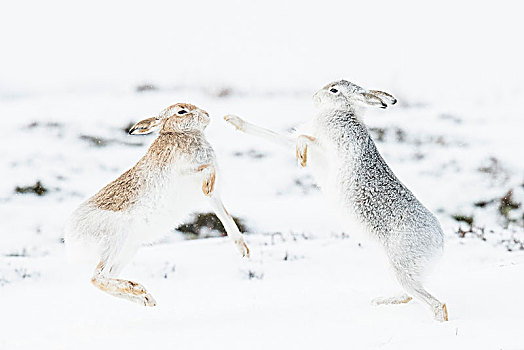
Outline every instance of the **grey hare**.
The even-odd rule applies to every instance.
[[[295,146],[299,165],[310,167],[316,181],[324,192],[340,211],[345,223],[368,233],[382,245],[399,282],[407,294],[395,297],[374,299],[374,304],[392,304],[407,303],[414,297],[428,305],[433,312],[436,319],[440,321],[448,320],[447,307],[424,289],[422,282],[424,272],[430,261],[443,251],[444,237],[440,224],[433,214],[419,202],[406,186],[397,178],[379,153],[366,127],[360,118],[363,106],[372,106],[383,108],[396,103],[396,99],[390,94],[375,90],[367,90],[348,81],[340,80],[327,85],[314,94],[313,100],[317,108],[314,118],[303,130],[298,132],[299,137],[282,135],[249,123],[234,115],[229,115],[223,118],[239,130],[284,145]]]

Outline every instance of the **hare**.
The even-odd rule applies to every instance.
[[[147,306],[155,306],[156,302],[143,286],[135,282],[116,278],[143,243],[154,239],[155,234],[166,232],[192,210],[199,201],[206,199],[223,224],[229,236],[244,257],[249,257],[249,250],[241,234],[234,221],[223,205],[217,191],[215,153],[203,134],[210,120],[208,113],[190,104],[178,103],[163,110],[158,116],[142,120],[130,129],[129,134],[147,134],[159,129],[159,134],[146,153],[138,163],[77,208],[72,215],[65,234],[65,239],[68,246],[93,246],[99,261],[91,281],[98,288],[114,296],[126,299]]]
[[[300,166],[309,166],[317,182],[323,191],[341,212],[344,222],[364,231],[380,242],[399,282],[407,294],[389,298],[378,298],[373,300],[374,304],[396,304],[410,302],[412,296],[427,304],[433,311],[436,319],[441,321],[448,320],[447,307],[423,288],[422,279],[425,269],[432,258],[438,256],[443,250],[444,239],[442,230],[438,221],[396,177],[379,153],[366,127],[360,119],[361,107],[370,106],[385,108],[390,104],[396,104],[396,99],[391,95],[382,91],[366,90],[345,80],[340,80],[327,85],[313,95],[314,103],[318,109],[309,126],[308,134],[301,134],[297,137],[285,136],[249,123],[234,115],[229,115],[223,118],[239,130],[246,133],[262,137],[278,144],[296,146],[296,156]]]

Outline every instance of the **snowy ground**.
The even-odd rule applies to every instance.
[[[0,293],[3,324],[0,339],[0,349],[44,347],[58,349],[122,346],[136,348],[150,344],[188,349],[217,348],[378,348],[463,347],[518,349],[524,346],[517,336],[524,322],[523,281],[524,253],[509,242],[513,238],[523,240],[523,227],[515,224],[506,229],[497,209],[498,201],[479,209],[474,203],[501,197],[512,188],[514,200],[522,202],[522,165],[511,150],[520,148],[518,116],[507,115],[502,133],[500,127],[482,114],[406,106],[370,113],[366,118],[385,157],[398,175],[438,216],[446,230],[447,251],[428,281],[428,288],[449,305],[450,321],[439,325],[418,301],[402,306],[374,307],[369,304],[373,297],[394,294],[399,290],[375,246],[355,233],[344,231],[333,217],[307,171],[297,168],[293,156],[276,147],[236,132],[220,118],[231,111],[260,124],[283,131],[295,126],[295,121],[306,120],[312,111],[308,94],[287,97],[239,96],[220,97],[198,90],[167,90],[147,93],[96,94],[15,99],[3,102],[1,115],[17,116],[3,122],[9,132],[4,136],[1,199]],[[243,261],[227,238],[187,241],[177,232],[168,233],[162,241],[142,249],[123,275],[144,284],[159,302],[155,309],[148,309],[102,294],[88,283],[93,266],[79,268],[66,262],[61,239],[65,217],[85,198],[133,164],[145,150],[153,138],[126,135],[123,129],[131,122],[150,115],[174,101],[190,101],[207,109],[214,119],[207,132],[217,151],[221,167],[224,200],[233,215],[243,218],[250,229],[247,239],[254,256]],[[474,215],[474,225],[485,227],[485,241],[470,232],[462,239],[456,233],[459,224],[451,215]],[[43,196],[14,193],[14,187],[34,184],[38,179],[49,191]],[[478,171],[496,157],[501,171],[493,173]],[[101,147],[82,136],[93,136],[105,141]]]
[[[521,333],[524,322],[524,181],[522,101],[524,97],[521,37],[521,14],[503,1],[496,7],[443,1],[422,6],[416,1],[354,3],[338,1],[296,2],[267,1],[260,5],[235,1],[174,3],[170,9],[152,0],[147,7],[129,3],[93,1],[83,7],[64,1],[14,3],[0,14],[3,53],[0,68],[0,120],[2,127],[0,170],[0,349],[176,348],[181,349],[443,349],[524,349]],[[141,250],[121,276],[145,284],[159,305],[148,309],[101,293],[88,282],[94,266],[77,266],[65,260],[63,236],[64,221],[77,205],[134,164],[155,137],[126,135],[124,128],[176,102],[190,102],[208,111],[213,119],[207,133],[219,159],[223,199],[230,212],[244,221],[249,230],[246,239],[252,251],[251,259],[241,259],[228,238],[190,240],[178,231],[166,232],[165,238]],[[230,112],[283,133],[312,117],[312,93],[331,80],[345,78],[363,86],[392,92],[400,103],[389,110],[369,111],[365,119],[381,153],[400,179],[437,215],[446,233],[446,251],[427,282],[427,288],[448,305],[450,322],[437,323],[420,303],[379,307],[371,306],[370,299],[399,292],[379,250],[365,238],[340,226],[306,169],[297,168],[293,153],[237,132],[221,119]],[[47,191],[41,196],[21,191],[39,181]],[[137,93],[138,84],[151,83],[158,89]]]

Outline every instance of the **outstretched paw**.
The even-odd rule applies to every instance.
[[[224,118],[227,122],[233,125],[238,130],[243,130],[244,124],[245,122],[240,117],[233,115],[226,115]]]
[[[239,239],[234,241],[235,244],[237,248],[243,257],[249,258],[250,254],[250,251],[248,247],[243,238],[241,238]]]

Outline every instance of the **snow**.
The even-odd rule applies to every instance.
[[[317,3],[266,1],[263,6],[237,2],[184,2],[169,6],[153,1],[146,7],[128,2],[94,2],[81,6],[64,1],[11,3],[0,15],[4,51],[0,72],[0,118],[3,130],[0,155],[0,349],[175,348],[183,349],[296,348],[418,349],[425,348],[524,349],[519,335],[524,324],[524,264],[522,206],[509,214],[517,222],[508,226],[498,210],[500,198],[512,189],[514,201],[524,203],[523,123],[520,102],[524,96],[520,14],[501,2],[496,8],[477,4],[442,2],[430,6],[408,1],[352,4],[332,1]],[[212,118],[207,134],[218,155],[223,200],[230,213],[243,219],[250,230],[246,238],[253,257],[242,260],[227,237],[187,241],[179,231],[167,232],[162,240],[141,249],[121,276],[144,284],[159,304],[148,309],[101,293],[88,282],[94,267],[67,262],[62,241],[65,220],[79,203],[137,162],[155,136],[129,136],[122,130],[131,123],[149,117],[175,102],[190,102],[208,111]],[[358,233],[343,230],[306,169],[297,168],[293,153],[235,131],[221,119],[229,112],[283,133],[312,117],[311,95],[324,84],[343,77],[367,88],[388,90],[399,99],[398,107],[368,112],[365,117],[379,149],[396,174],[440,220],[446,233],[446,251],[427,280],[427,289],[447,304],[451,321],[439,324],[417,300],[404,305],[375,307],[369,303],[373,297],[394,295],[400,291],[376,245]],[[33,185],[38,179],[49,191],[43,196],[14,193],[15,187]],[[468,225],[453,220],[452,215],[474,216],[475,233],[457,236],[458,226],[467,231]],[[138,94],[134,89],[147,82],[159,89]],[[108,145],[96,146],[88,137],[104,138]],[[483,208],[473,205],[481,200],[490,202]]]

